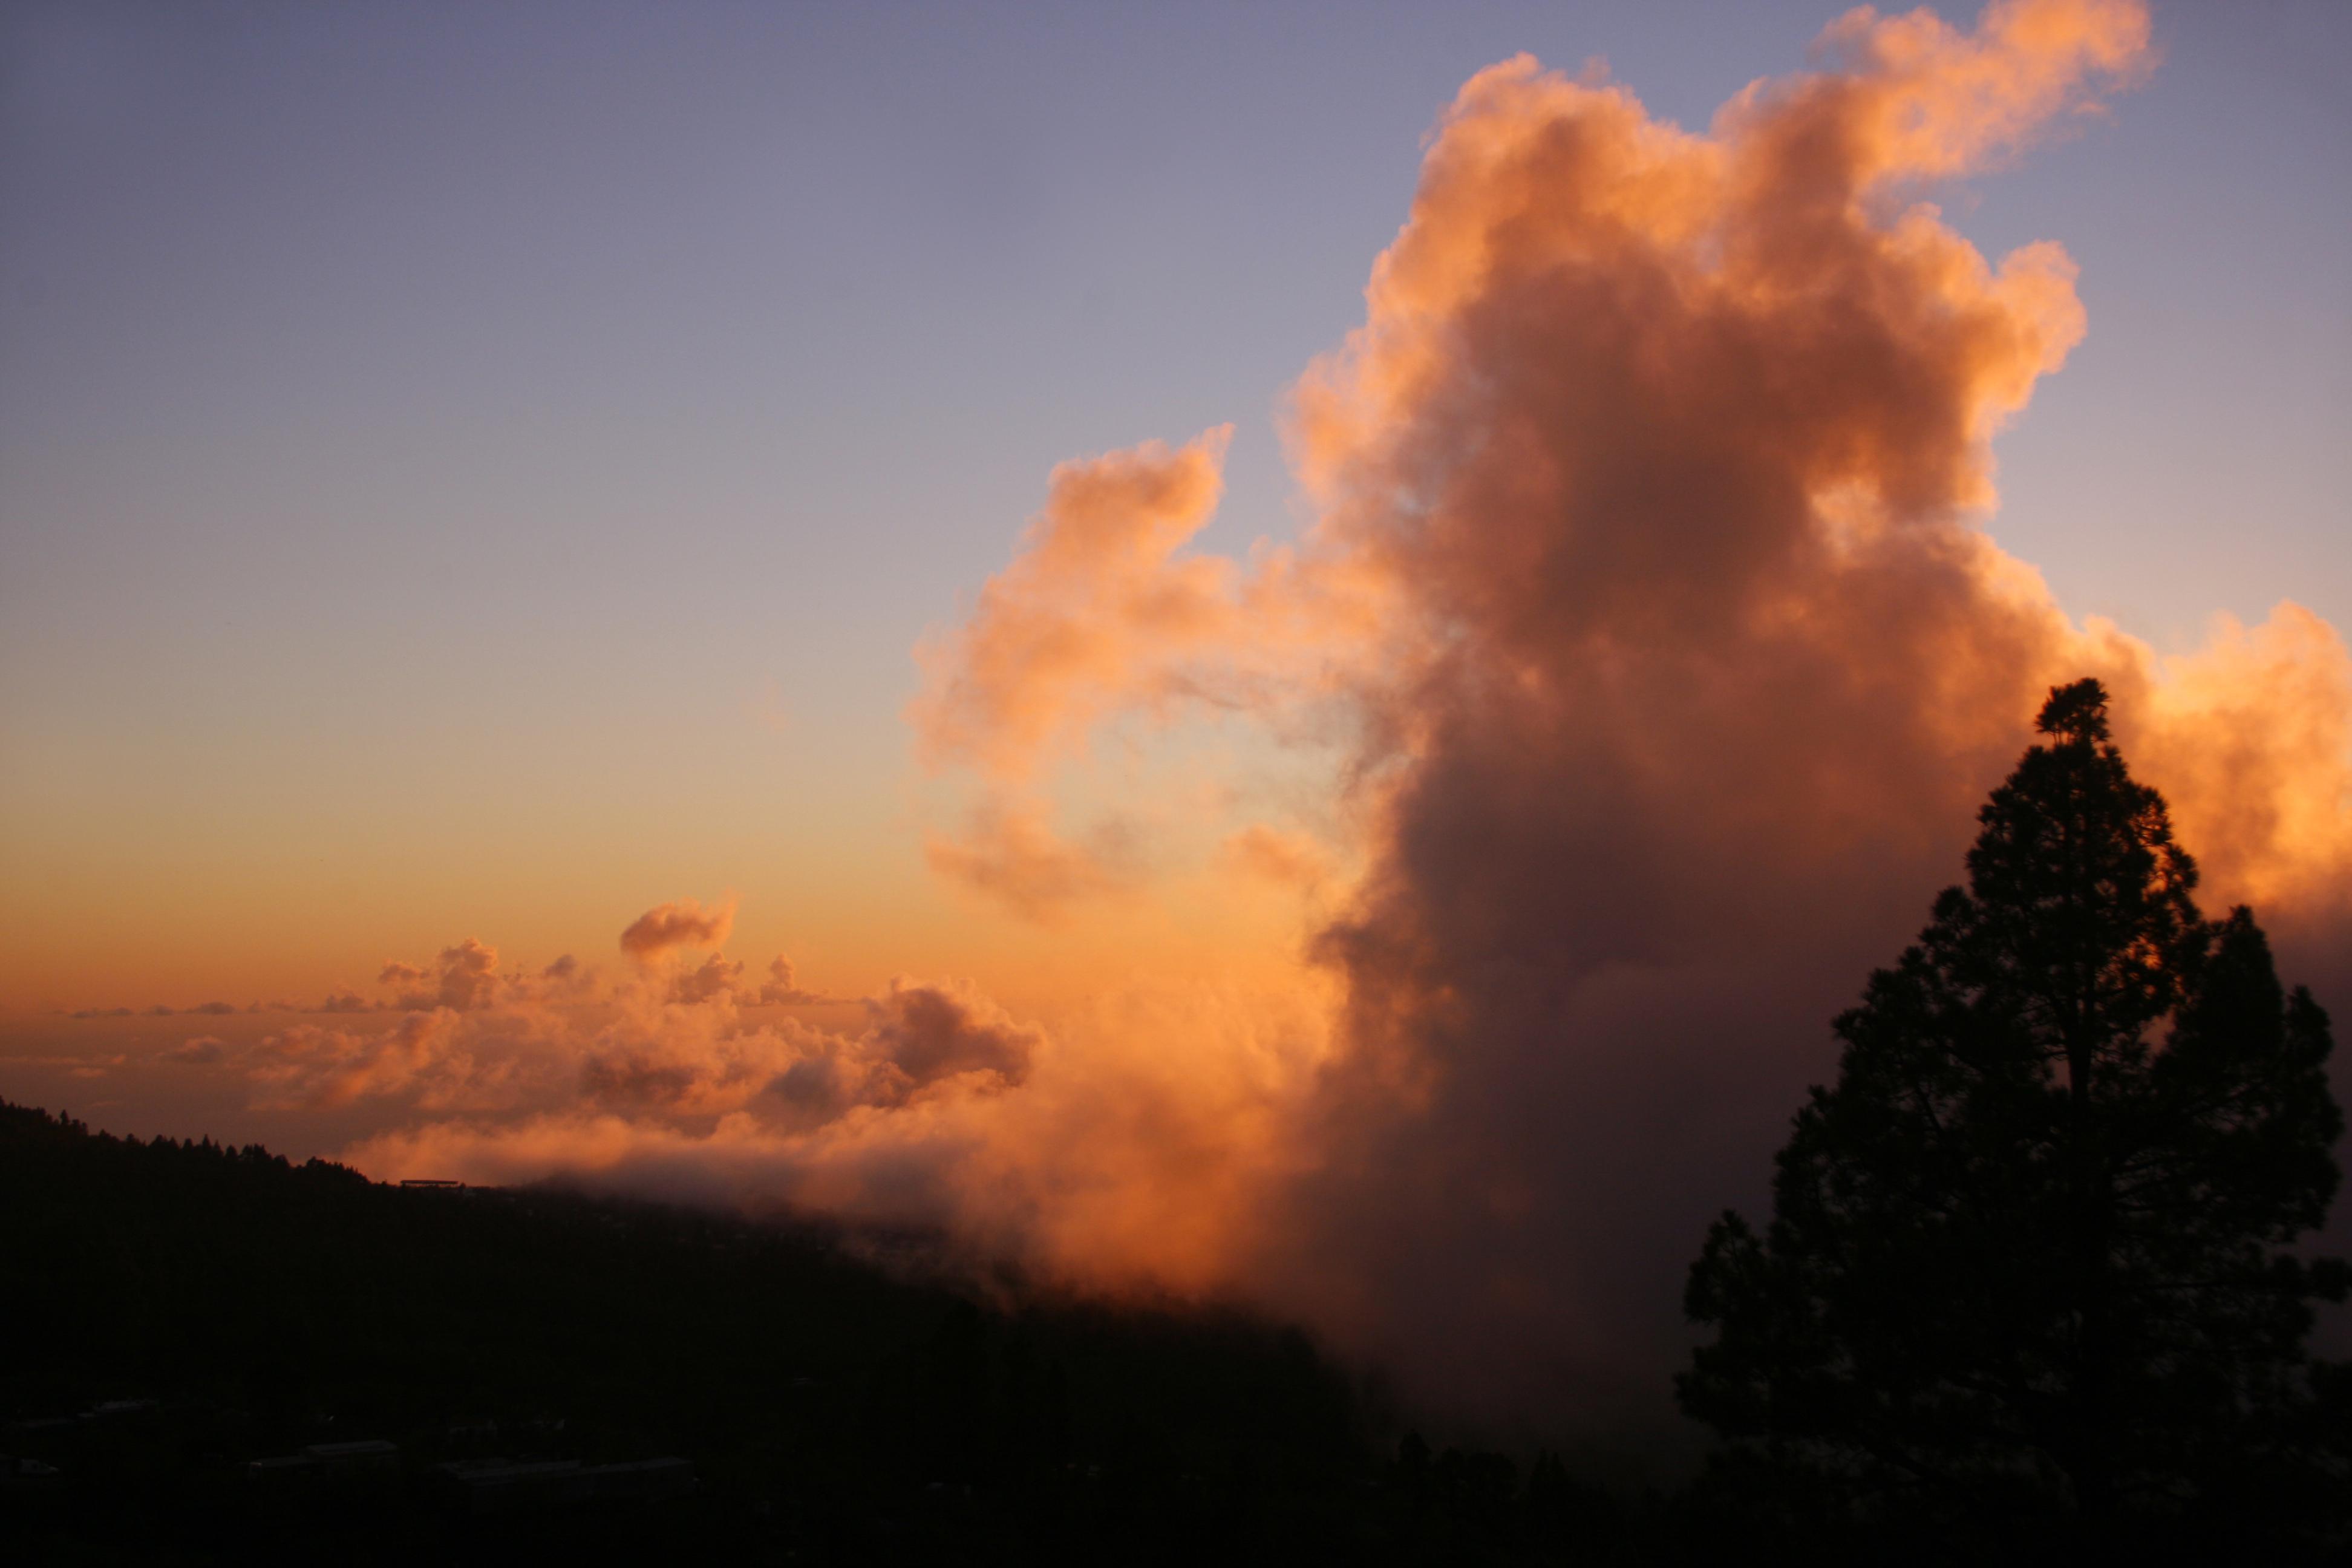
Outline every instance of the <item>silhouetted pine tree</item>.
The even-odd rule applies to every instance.
[[[2284,994],[2264,937],[2245,908],[2207,922],[2191,901],[2196,867],[2174,842],[2162,798],[2132,780],[2108,736],[2105,690],[2086,679],[2053,691],[2037,721],[2049,743],[2034,745],[1982,809],[1966,888],[1945,890],[1921,939],[1834,1026],[1845,1045],[1835,1088],[1813,1089],[1777,1163],[1772,1225],[1761,1237],[1734,1212],[1719,1219],[1688,1279],[1687,1312],[1717,1332],[1676,1383],[1684,1409],[1731,1439],[1724,1470],[1769,1477],[1767,1496],[1811,1499],[1837,1518],[2043,1518],[2064,1512],[2095,1535],[2126,1516],[2240,1531],[2257,1520],[2315,1529],[2344,1483],[2331,1401],[2342,1374],[2305,1359],[2314,1299],[2342,1300],[2347,1269],[2282,1250],[2322,1220],[2339,1177],[2330,1152],[2342,1121],[2325,1076],[2328,1020],[2305,990]]]

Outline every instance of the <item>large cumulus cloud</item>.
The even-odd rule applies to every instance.
[[[1828,31],[1821,70],[1750,86],[1698,134],[1654,120],[1629,89],[1511,59],[1469,80],[1433,136],[1408,222],[1372,271],[1364,323],[1298,385],[1290,446],[1314,524],[1299,546],[1224,563],[1175,548],[1205,521],[1218,441],[1118,454],[1075,472],[1194,502],[1087,518],[1086,558],[1056,557],[1053,510],[940,654],[916,718],[932,751],[994,779],[1120,714],[1344,710],[1337,851],[1361,870],[1311,949],[1344,983],[1338,1042],[1286,1129],[1298,1163],[1265,1195],[1268,1226],[1234,1241],[1234,1275],[1468,1405],[1657,1422],[1679,1344],[1678,1277],[1716,1207],[1755,1199],[1790,1106],[1832,1066],[1826,1023],[1957,875],[1976,804],[2015,756],[2043,689],[2084,673],[2109,680],[2127,754],[2171,799],[2217,900],[2256,897],[2306,958],[2350,951],[2342,898],[2352,868],[2352,669],[2336,633],[2293,604],[2172,661],[2105,623],[2077,624],[1981,527],[1996,498],[1990,442],[2085,332],[2071,258],[2047,241],[1990,262],[1925,199],[1931,182],[1980,170],[2147,68],[2147,16],[2136,0],[2009,0],[1963,33],[1927,15],[1852,14]],[[1056,656],[1067,617],[1083,614],[1095,659],[1081,689]],[[1274,830],[1248,826],[1229,860],[1262,864]],[[1032,795],[1024,829],[1044,843],[1052,820]]]

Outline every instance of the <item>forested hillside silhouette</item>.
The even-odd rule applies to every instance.
[[[1397,1440],[1394,1420],[1297,1331],[1231,1311],[1081,1302],[926,1268],[920,1237],[846,1233],[546,1188],[439,1190],[385,1186],[326,1161],[296,1165],[258,1147],[115,1138],[37,1110],[0,1103],[1,1411],[9,1421],[0,1540],[26,1561],[492,1561],[554,1548],[588,1560],[685,1559],[750,1550],[803,1562],[1319,1560],[1551,1562],[1624,1540],[1626,1510],[1559,1468]],[[592,1469],[674,1457],[692,1466],[689,1496],[618,1500],[518,1482],[477,1507],[453,1475],[566,1483],[559,1461]],[[338,1444],[396,1448],[362,1480]],[[279,1475],[251,1462],[325,1454]]]

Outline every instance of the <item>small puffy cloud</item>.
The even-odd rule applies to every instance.
[[[837,1038],[790,1020],[761,1027],[743,1028],[732,1006],[655,1002],[640,993],[622,995],[610,1016],[570,1037],[579,1053],[578,1087],[583,1097],[606,1110],[639,1119],[703,1118],[739,1110],[757,1098],[774,1077],[803,1058],[825,1055],[838,1048]]]
[[[1172,684],[1184,656],[1228,637],[1240,612],[1231,562],[1184,552],[1216,510],[1231,426],[1225,425],[1174,450],[1158,442],[1058,467],[1051,476],[1046,507],[1030,524],[1016,560],[982,587],[972,615],[960,628],[928,639],[919,653],[927,685],[908,711],[927,763],[967,761],[1003,781],[1024,779],[1081,733],[1089,720],[1125,704],[1137,683]]]
[[[821,1122],[838,1115],[850,1101],[839,1061],[832,1056],[814,1056],[797,1062],[769,1083],[767,1091],[797,1111]]]
[[[187,1039],[181,1045],[163,1053],[164,1060],[191,1065],[212,1065],[222,1060],[226,1052],[226,1043],[216,1037],[202,1036]]]
[[[961,832],[929,835],[925,855],[937,874],[1031,921],[1050,923],[1076,904],[1137,886],[1140,868],[1129,834],[1114,825],[1074,837],[1056,830],[1044,784],[1053,763],[1085,752],[1095,723],[1139,709],[1164,719],[1181,710],[1244,706],[1260,673],[1233,655],[1250,637],[1278,645],[1316,616],[1307,596],[1268,594],[1232,560],[1193,552],[1189,545],[1215,512],[1231,426],[1223,425],[1174,449],[1156,441],[1055,468],[1044,510],[1031,521],[1013,563],[986,583],[963,626],[929,636],[918,651],[925,685],[908,710],[922,761],[934,771],[961,765],[983,782]]]
[[[691,898],[664,903],[646,912],[625,928],[620,938],[621,950],[641,962],[649,962],[667,951],[682,947],[717,947],[722,945],[731,927],[735,908],[731,899],[707,910]]]
[[[696,1005],[734,994],[744,970],[742,963],[728,961],[722,954],[714,952],[698,968],[681,974],[674,981],[670,990],[671,1000],[683,1005]]]
[[[339,987],[328,995],[315,1010],[320,1013],[331,1015],[345,1014],[362,1014],[380,1010],[383,1005],[365,998],[349,988]]]
[[[1003,1008],[968,984],[953,981],[935,984],[919,984],[903,977],[894,980],[887,994],[868,1001],[869,1028],[859,1043],[860,1052],[869,1062],[893,1069],[909,1088],[919,1088],[949,1077],[968,1073],[991,1075],[1003,1085],[1017,1085],[1026,1078],[1033,1053],[1043,1039],[1043,1031],[1013,1020]]]
[[[380,983],[401,987],[393,1005],[403,1010],[422,1011],[442,1008],[462,1013],[488,1007],[496,1001],[501,978],[497,973],[498,951],[471,937],[441,952],[430,970],[397,961],[386,963],[379,974]],[[328,1008],[331,1011],[358,1010]]]
[[[820,994],[803,989],[798,983],[795,966],[786,955],[777,954],[768,966],[768,978],[762,984],[756,999],[761,1004],[789,1005],[813,1004],[827,1000]]]
[[[646,1053],[616,1052],[590,1058],[581,1068],[581,1087],[589,1098],[608,1106],[674,1105],[685,1099],[697,1085],[696,1068],[683,1062],[665,1061]]]
[[[595,966],[583,963],[576,956],[566,952],[541,967],[532,978],[514,982],[519,994],[525,994],[545,1000],[585,1001],[598,994],[602,973]]]
[[[472,1048],[476,1043],[453,1010],[413,1011],[386,1031],[372,1036],[302,1024],[265,1040],[252,1050],[254,1079],[277,1091],[269,1102],[280,1108],[332,1109],[366,1099],[402,1096],[427,1109],[464,1109],[481,1102],[480,1090],[511,1075],[512,1060],[478,1063]]]

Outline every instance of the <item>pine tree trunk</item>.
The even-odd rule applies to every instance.
[[[2068,1076],[2066,1142],[2077,1335],[2073,1397],[2074,1453],[2067,1465],[2078,1509],[2086,1521],[2110,1520],[2116,1511],[2111,1403],[2112,1354],[2108,1268],[2109,1206],[2094,1092],[2100,1039],[2105,1025],[2096,1000],[2099,970],[2098,945],[2092,931],[2095,872],[2090,861],[2093,835],[2077,780],[2065,825],[2065,871],[2074,931],[2069,963],[2072,989],[2064,1022]]]

